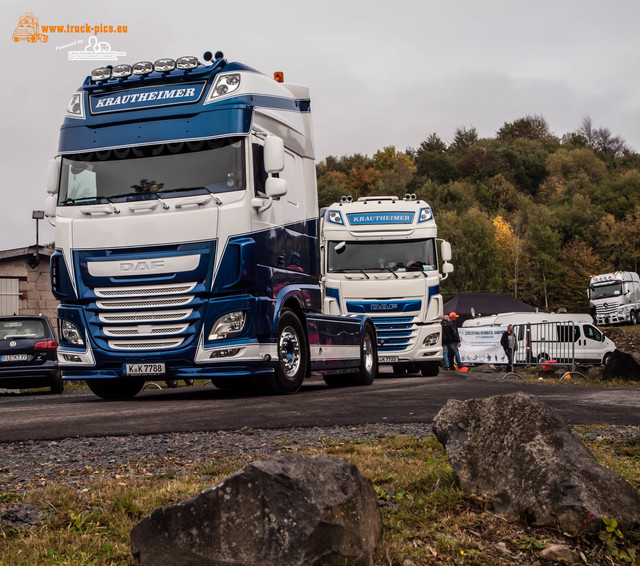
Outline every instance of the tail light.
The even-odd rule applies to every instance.
[[[42,341],[35,344],[34,349],[37,350],[57,350],[57,344],[55,340],[49,340],[45,341]]]

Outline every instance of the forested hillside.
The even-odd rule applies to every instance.
[[[399,197],[412,192],[432,206],[439,229],[439,236],[452,243],[455,271],[441,286],[446,301],[460,291],[510,292],[519,299],[539,307],[551,309],[562,303],[577,312],[589,311],[586,290],[590,274],[615,270],[637,271],[640,252],[640,155],[627,148],[624,140],[606,128],[596,128],[587,116],[574,131],[559,137],[552,134],[546,120],[540,116],[528,116],[503,125],[493,138],[480,139],[475,128],[458,128],[449,144],[433,133],[416,149],[410,148],[403,152],[387,146],[370,157],[361,155],[328,157],[317,166],[320,207],[339,201],[341,196],[395,195]]]

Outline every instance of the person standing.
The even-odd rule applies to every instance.
[[[458,348],[460,345],[460,338],[456,327],[450,317],[456,313],[452,313],[449,315],[444,315],[442,322],[443,363],[444,370],[449,370],[453,366],[459,368],[462,366]]]
[[[504,350],[505,354],[507,357],[507,367],[506,371],[508,373],[513,371],[513,355],[517,348],[517,342],[516,337],[513,331],[514,329],[513,325],[509,324],[507,330],[503,334],[500,341],[500,344]]]

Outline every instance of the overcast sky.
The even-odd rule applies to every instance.
[[[413,0],[352,0],[303,2],[274,0],[160,2],[145,0],[112,0],[100,2],[59,0],[1,0],[0,19],[3,23],[1,109],[2,113],[1,164],[4,199],[0,211],[0,251],[35,244],[35,225],[31,211],[43,208],[48,160],[56,153],[59,127],[70,97],[91,70],[106,63],[69,60],[69,51],[83,50],[92,35],[124,54],[117,62],[126,63],[222,50],[229,61],[239,61],[268,74],[283,70],[286,81],[306,84],[311,90],[317,156],[361,154],[371,155],[389,144],[400,150],[418,146],[433,131],[449,143],[457,127],[476,127],[481,137],[492,137],[504,123],[533,113],[544,116],[557,136],[576,129],[584,115],[589,115],[596,127],[607,127],[635,150],[640,151],[640,2],[636,0]],[[12,34],[20,19],[28,10],[44,25],[125,25],[127,33],[50,33],[47,43],[12,42]],[[40,243],[52,242],[55,233],[46,220],[40,223]]]

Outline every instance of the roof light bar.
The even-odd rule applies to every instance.
[[[125,78],[131,76],[132,72],[132,68],[131,65],[125,64],[121,64],[113,67],[111,74],[112,78]]]
[[[173,71],[176,67],[176,60],[169,58],[163,58],[155,61],[154,66],[155,71],[160,72],[168,72]]]
[[[184,56],[176,59],[176,65],[177,69],[184,70],[189,70],[198,67],[198,61],[197,57],[191,56]]]
[[[146,61],[136,62],[132,67],[132,71],[133,75],[145,76],[153,72],[153,63]]]
[[[99,67],[101,68],[94,69],[91,73],[91,79],[95,81],[99,81],[108,80],[111,76],[112,69],[109,67]]]

